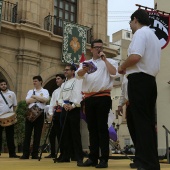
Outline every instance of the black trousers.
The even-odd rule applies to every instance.
[[[63,134],[62,137],[62,142],[64,150],[63,149],[63,154],[62,158],[65,159],[70,159],[72,156],[78,161],[83,159],[82,148],[81,138],[80,129],[80,108],[77,108],[77,107],[73,109],[72,110],[67,112],[64,108],[62,111],[61,117],[62,123],[62,128],[64,128]],[[65,124],[65,126],[63,126],[65,119],[67,113],[67,118]],[[74,152],[74,156],[73,156],[73,152]]]
[[[130,74],[128,77],[128,93],[129,101],[130,105],[128,106],[130,110],[127,114],[127,118],[128,126],[131,136],[135,146],[136,151],[135,152],[135,162],[140,166],[148,170],[160,170],[160,168],[157,149],[157,138],[155,126],[156,119],[155,116],[155,109],[157,94],[157,87],[155,79],[155,77],[149,75],[144,73],[133,73],[135,74]]]
[[[26,119],[25,124],[25,136],[23,144],[23,155],[25,156],[29,156],[30,154],[30,145],[32,133],[34,131],[33,139],[33,143],[32,156],[38,156],[38,150],[39,148],[41,135],[44,122],[44,114],[42,114],[33,122],[31,122]]]
[[[111,106],[111,98],[108,96],[102,96],[98,97],[92,97],[85,100],[85,110],[87,121],[88,128],[89,132],[90,144],[90,151],[89,158],[93,161],[97,161],[99,158],[99,147],[101,150],[101,159],[108,161],[109,153],[109,140],[108,123],[107,125],[108,120],[108,116]]]
[[[126,108],[126,114],[127,124],[131,138],[135,148],[136,145],[136,138],[134,126],[133,118],[132,114],[130,110],[130,106],[129,104]]]
[[[56,137],[57,135],[58,144],[60,139],[61,133],[61,125],[60,121],[61,122],[60,118],[61,112],[54,112],[53,118],[52,121],[53,124],[51,129],[49,137],[51,148],[51,155],[54,156],[55,156],[56,150],[56,144],[55,146],[56,141]],[[60,145],[60,153],[62,153],[62,145]]]
[[[14,136],[14,125],[9,126],[5,127],[0,126],[0,153],[2,150],[2,136],[3,128],[5,130],[7,143],[8,148],[9,152],[9,155],[15,155],[15,151]]]

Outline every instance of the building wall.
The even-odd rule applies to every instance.
[[[56,73],[62,71],[64,66],[60,59],[62,54],[62,36],[55,35],[51,32],[44,30],[44,19],[49,13],[53,16],[53,11],[54,1],[38,0],[26,0],[28,1],[20,0],[12,0],[8,2],[18,3],[18,8],[17,23],[13,23],[2,20],[2,29],[0,35],[0,71],[2,75],[4,75],[8,82],[11,90],[12,90],[16,93],[18,101],[25,99],[26,94],[28,90],[32,88],[32,77],[35,75],[41,75],[44,81],[43,85],[47,84],[50,80],[55,78]],[[93,27],[93,38],[101,38],[105,42],[107,42],[107,0],[93,0],[95,1],[87,0],[88,1],[79,0],[78,3],[77,19],[79,24],[90,27]],[[113,57],[117,55],[116,51],[108,47],[106,47],[105,51],[108,56]],[[90,58],[90,44],[87,44],[87,58]]]
[[[32,77],[36,75],[41,75],[44,81],[43,86],[44,86],[48,83],[55,78],[56,73],[62,72],[64,65],[61,61],[63,36],[56,35],[49,31],[44,30],[44,18],[49,15],[54,15],[54,1],[44,0],[9,0],[9,2],[14,3],[18,3],[17,18],[17,23],[14,23],[2,20],[0,36],[0,78],[5,78],[8,82],[10,89],[16,93],[17,99],[18,101],[26,99],[25,98],[28,90],[33,88]],[[98,38],[103,39],[105,47],[104,51],[108,57],[114,57],[117,55],[117,51],[109,47],[107,43],[108,42],[107,29],[107,0],[78,0],[77,15],[77,23],[92,28],[93,39]],[[81,126],[83,142],[83,148],[88,148],[88,134],[86,124],[81,122]],[[90,44],[86,44],[87,53],[86,57],[88,60],[91,56],[90,49]]]
[[[170,61],[170,44],[169,44],[162,50],[161,59],[161,64],[160,71],[157,77],[158,94],[157,105],[157,110],[158,134],[158,144],[159,154],[165,154],[166,143],[165,132],[164,128],[161,126],[165,125],[170,131],[170,122],[169,124],[170,116],[170,84],[166,83],[170,80],[170,69],[169,65]],[[157,9],[161,11],[166,11],[164,12],[170,13],[170,7],[169,9],[170,3],[170,1],[162,0],[155,0],[155,4],[157,1]],[[169,136],[169,146],[170,144],[170,133]]]

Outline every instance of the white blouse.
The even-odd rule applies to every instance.
[[[50,102],[48,113],[51,115],[53,115],[53,114],[54,108],[53,110],[54,106],[57,106],[57,102],[58,102],[61,89],[61,87],[58,87],[52,94],[52,96]]]
[[[35,93],[36,96],[45,97],[43,98],[49,99],[49,94],[48,90],[42,88],[39,90],[34,89]],[[28,108],[29,107],[30,109],[33,105],[37,104],[39,108],[44,109],[46,105],[46,103],[43,103],[38,102],[34,103],[29,104]],[[31,90],[29,90],[26,97],[26,100],[30,98],[31,98],[31,97],[33,94],[33,89]]]
[[[75,78],[74,78],[67,80],[62,84],[60,94],[59,101],[59,105],[63,107],[64,103],[65,105],[64,101],[68,100],[68,101],[73,103],[76,107],[80,107],[80,103],[82,100],[82,92],[81,94],[82,88],[82,81]]]
[[[96,65],[97,69],[96,71],[90,74],[87,73],[83,76],[82,77],[78,76],[77,72],[81,69],[82,69],[82,64],[80,64],[80,66],[78,70],[77,70],[75,74],[76,78],[81,79],[83,79],[82,90],[82,91],[87,93],[94,92],[102,91],[107,90],[111,90],[113,86],[114,80],[117,75],[119,73],[116,73],[116,75],[110,75],[109,71],[107,70],[105,62],[101,59],[100,58],[96,60],[91,59],[86,62],[90,61],[94,63]],[[118,65],[117,61],[112,59],[108,58],[107,59],[116,69],[117,71]]]

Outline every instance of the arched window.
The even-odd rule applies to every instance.
[[[61,18],[62,20],[66,20],[67,21],[76,23],[77,21],[77,0],[54,0],[54,16]]]

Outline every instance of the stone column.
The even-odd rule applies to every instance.
[[[82,0],[78,1],[78,9],[77,13],[78,17],[78,23],[82,25],[87,25],[85,26],[92,27],[93,29],[92,33],[94,39],[98,38],[102,39],[105,44],[106,45],[108,41],[107,36],[107,0],[87,0],[85,1]]]
[[[107,41],[107,0],[100,1],[96,0],[94,0],[94,23],[93,28],[95,33],[94,36],[95,38],[99,38],[103,40],[104,43],[108,42]]]
[[[18,70],[17,71],[17,93],[18,101],[23,100],[24,100],[26,96],[26,92],[31,89],[33,89],[33,79],[32,81],[33,76],[39,75],[39,71],[41,59],[40,58],[40,54],[37,53],[29,50],[26,50],[20,49],[18,54],[17,57]]]
[[[38,27],[40,27],[40,18],[41,0],[20,0],[18,4],[20,13],[18,15],[20,23],[23,23]]]

